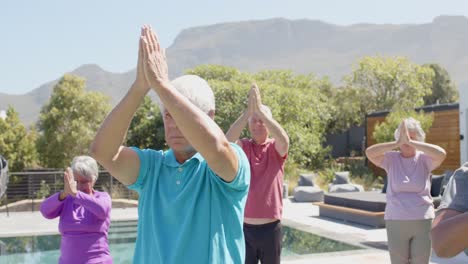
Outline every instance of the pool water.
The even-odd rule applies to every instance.
[[[0,263],[5,264],[29,263],[33,264],[40,263],[57,263],[60,253],[59,249],[60,245],[60,235],[46,235],[44,236],[14,237],[0,238]],[[283,225],[283,242],[282,257],[294,256],[298,255],[340,251],[362,249],[359,247],[355,246],[322,237]],[[137,231],[137,221],[121,221],[117,222],[113,222],[109,230],[109,241],[111,254],[113,258],[114,263],[132,263]]]

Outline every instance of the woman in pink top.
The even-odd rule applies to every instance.
[[[431,184],[431,171],[440,166],[446,155],[445,150],[438,146],[424,142],[425,134],[421,127],[420,122],[412,118],[404,119],[394,133],[396,141],[385,143],[376,144],[366,149],[366,154],[369,160],[377,166],[386,170],[388,185],[386,194],[387,200],[385,215],[389,252],[392,264],[401,263],[418,263],[425,264],[429,263],[431,252],[431,242],[430,238],[431,224],[434,217],[434,208],[430,194]]]
[[[59,224],[59,230],[62,236],[60,249],[61,253],[59,263],[85,263],[89,264],[94,263],[112,263],[108,243],[108,231],[110,223],[111,199],[107,193],[95,191],[93,187],[96,182],[98,175],[98,166],[95,160],[88,156],[78,156],[73,159],[71,167],[66,170],[64,174],[64,190],[51,196],[42,202],[40,210],[44,217],[50,219],[60,217]]]

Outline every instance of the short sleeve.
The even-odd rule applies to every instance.
[[[425,165],[425,166],[428,170],[430,172],[435,169],[434,167],[434,163],[431,157],[428,155],[424,153],[421,153],[421,157]]]
[[[288,152],[283,156],[280,155],[276,149],[276,140],[273,139],[272,145],[271,147],[275,154],[278,158],[278,159],[284,163],[286,160],[288,156]]]
[[[455,191],[453,183],[454,176],[449,181],[444,191],[444,193],[440,204],[438,208],[439,210],[442,209],[447,209],[451,204],[455,195]]]
[[[463,213],[468,211],[468,171],[464,171],[459,168],[454,174],[449,181],[445,190],[439,209],[452,209]]]
[[[247,191],[250,183],[250,166],[246,156],[244,152],[239,145],[233,143],[229,143],[234,150],[236,154],[238,162],[238,170],[235,179],[231,182],[226,182],[217,175],[209,168],[210,173],[217,182],[226,187],[238,191]]]
[[[388,173],[391,161],[393,156],[392,157],[393,152],[385,152],[384,155],[384,157],[381,164],[381,168],[382,168]]]
[[[150,174],[153,174],[154,169],[157,164],[162,162],[163,156],[163,152],[150,149],[145,149],[143,150],[135,147],[131,147],[132,150],[136,152],[139,158],[140,162],[140,167],[138,176],[136,181],[132,184],[127,186],[128,188],[136,191],[139,193],[142,191],[148,179]]]

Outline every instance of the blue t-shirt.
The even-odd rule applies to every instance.
[[[235,144],[230,144],[238,156],[238,171],[235,179],[229,183],[225,182],[210,169],[202,156],[198,153],[180,165],[177,161],[172,150],[164,152],[149,149],[141,150],[137,148],[131,148],[138,153],[140,161],[140,170],[136,182],[128,187],[137,191],[139,195],[138,216],[138,231],[133,263],[162,263],[166,264],[193,263],[244,263],[245,255],[245,245],[243,231],[243,223],[244,209],[249,187],[250,177],[249,163],[242,149]]]

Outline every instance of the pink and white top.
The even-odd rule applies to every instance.
[[[284,172],[284,164],[287,157],[287,153],[284,157],[280,156],[275,147],[275,139],[268,139],[264,144],[255,144],[252,139],[241,139],[242,147],[250,163],[251,175],[250,187],[246,204],[244,216],[247,218],[264,218],[281,219],[283,207],[282,195],[283,187],[282,185]]]
[[[434,210],[433,201],[430,193],[431,185],[431,172],[433,168],[432,158],[420,151],[416,151],[415,157],[404,158],[399,151],[391,151],[386,153],[382,163],[382,168],[386,169],[388,185],[386,194],[387,200],[385,214],[385,220],[417,220],[430,219],[434,218]]]

